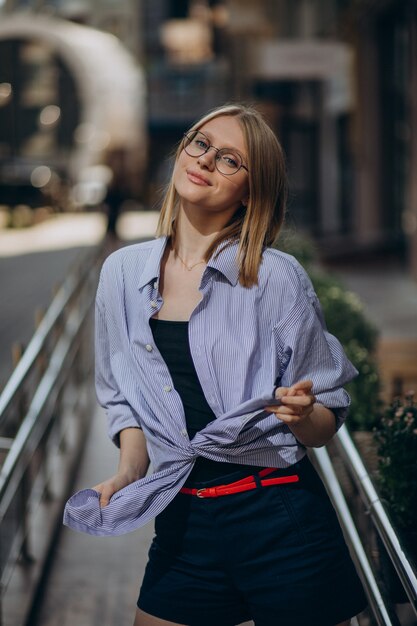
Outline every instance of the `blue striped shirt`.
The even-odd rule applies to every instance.
[[[350,398],[342,386],[358,374],[346,357],[338,340],[327,332],[319,302],[307,274],[293,257],[273,249],[264,250],[258,285],[246,289],[238,283],[237,244],[231,245],[210,259],[202,276],[200,287],[202,298],[189,319],[189,344],[196,371],[208,403],[216,418],[189,440],[187,433],[184,409],[167,367],[153,340],[149,319],[161,308],[163,301],[159,291],[160,266],[167,239],[163,237],[152,241],[125,247],[109,256],[103,265],[96,298],[96,385],[98,400],[107,412],[110,437],[118,444],[118,432],[128,427],[141,427],[145,435],[153,472],[115,493],[107,507],[99,508],[99,493],[88,488],[72,496],[65,507],[64,523],[74,529],[96,535],[116,535],[129,532],[143,525],[162,511],[178,492],[190,473],[196,458],[201,455],[211,460],[283,468],[301,459],[307,452],[285,424],[263,408],[273,403],[275,386],[290,386],[300,380],[311,379],[317,401],[334,410],[338,427],[343,423]]]

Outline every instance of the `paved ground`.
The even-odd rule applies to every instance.
[[[111,538],[95,537],[73,531],[63,526],[55,552],[55,556],[41,610],[36,621],[30,626],[131,626],[133,620],[138,592],[146,561],[147,550],[153,533],[153,523],[125,536]],[[111,475],[117,469],[118,451],[106,437],[105,415],[99,408],[92,419],[92,425],[85,451],[83,461],[80,467],[74,491],[91,486]]]
[[[101,214],[91,213],[90,214],[58,215],[33,227],[22,229],[0,229],[0,392],[11,373],[12,367],[11,349],[14,343],[27,344],[33,334],[35,325],[35,312],[40,309],[45,310],[51,302],[53,289],[61,284],[75,262],[79,262],[92,246],[97,244],[103,236],[105,228],[105,220]],[[153,211],[136,215],[125,214],[120,223],[120,230],[126,240],[153,236],[156,224],[156,215]]]
[[[384,261],[380,260],[370,263],[345,265],[340,263],[331,268],[343,281],[348,288],[358,294],[370,319],[375,323],[384,338],[395,339],[417,339],[417,285],[408,274],[400,262],[391,258]]]
[[[0,258],[0,282],[1,294],[0,317],[0,391],[12,372],[12,346],[17,343],[26,346],[33,334],[35,327],[35,311],[40,310],[45,311],[52,299],[53,288],[61,284],[71,267],[90,248],[82,247],[75,247],[58,250],[50,250]]]
[[[377,357],[381,386],[381,393],[384,400],[389,403],[393,396],[413,390],[417,393],[417,285],[406,272],[400,261],[392,258],[385,258],[366,263],[345,265],[339,263],[331,268],[342,280],[347,287],[358,295],[370,320],[376,325],[380,334],[377,349]]]

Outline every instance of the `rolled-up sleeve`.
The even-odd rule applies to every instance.
[[[139,416],[129,404],[121,392],[112,372],[111,361],[111,350],[103,291],[103,279],[101,278],[97,291],[95,309],[95,381],[97,400],[106,412],[108,424],[108,436],[119,447],[119,432],[126,428],[140,427]]]
[[[345,355],[343,348],[337,338],[328,332],[321,307],[310,280],[302,268],[298,266],[292,304],[285,317],[276,324],[274,331],[276,348],[281,359],[281,369],[278,379],[279,386],[290,386],[299,381],[308,379],[313,381],[313,390],[318,402],[332,410],[336,417],[336,429],[340,428],[347,416],[350,398],[343,386],[357,376],[358,372]]]

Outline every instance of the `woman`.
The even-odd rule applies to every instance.
[[[327,444],[343,421],[350,401],[342,386],[357,374],[337,340],[325,330],[320,307],[307,275],[293,258],[270,248],[283,222],[287,189],[283,154],[277,138],[255,109],[231,104],[209,113],[187,132],[179,146],[155,241],[127,247],[111,255],[104,265],[97,295],[96,378],[99,401],[107,409],[110,435],[120,447],[120,464],[115,476],[72,497],[66,506],[65,523],[76,529],[98,535],[127,533],[156,515],[155,535],[139,597],[135,626],[182,624],[190,626],[234,626],[252,618],[257,626],[345,626],[366,604],[329,498],[306,456],[306,448]],[[154,471],[145,477],[150,461]]]

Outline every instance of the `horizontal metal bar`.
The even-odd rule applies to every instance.
[[[59,341],[51,357],[49,365],[34,395],[28,411],[14,440],[7,456],[0,471],[0,522],[7,506],[5,495],[12,477],[15,473],[20,460],[28,448],[35,449],[41,434],[36,433],[36,438],[34,435],[39,416],[47,402],[52,398],[56,397],[59,392],[58,380],[64,364],[80,328],[89,312],[93,302],[92,296],[82,312],[74,312],[67,324],[67,328],[71,328],[70,332],[66,333]],[[21,468],[22,473],[25,468]]]
[[[417,577],[403,549],[372,481],[366,469],[355,445],[345,425],[338,432],[335,438],[335,442],[345,461],[349,472],[357,487],[379,535],[397,572],[414,611],[417,616]]]
[[[333,468],[328,452],[325,448],[316,448],[311,450],[314,457],[317,462],[322,479],[326,486],[332,501],[337,512],[347,541],[351,549],[352,555],[363,583],[366,594],[374,616],[379,626],[397,626],[398,622],[394,622],[391,617],[383,599],[367,556],[364,549],[340,486],[339,482]]]
[[[81,276],[77,277],[74,273],[70,274],[65,280],[62,286],[53,299],[51,304],[18,363],[14,369],[0,396],[0,428],[4,419],[4,415],[39,356],[48,337],[55,327],[59,319],[62,315],[66,307],[82,283],[87,280],[92,267],[101,254],[101,246],[92,255],[92,262],[85,261]]]

